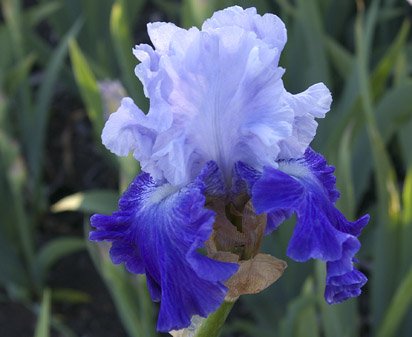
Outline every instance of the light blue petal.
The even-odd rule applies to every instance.
[[[285,26],[281,19],[275,15],[268,13],[262,16],[258,15],[255,8],[244,9],[238,6],[234,6],[215,13],[210,19],[206,20],[202,27],[202,30],[209,31],[224,27],[237,26],[243,28],[244,30],[254,32],[260,40],[264,42],[269,46],[273,48],[277,48],[279,54],[282,51],[287,39],[286,30]]]
[[[214,14],[212,18],[206,21],[201,30],[194,28],[186,30],[169,23],[152,23],[147,26],[154,48],[144,44],[136,46],[134,53],[141,62],[134,71],[144,85],[145,93],[150,99],[150,109],[146,118],[139,116],[139,120],[132,120],[130,127],[118,127],[126,125],[125,119],[114,124],[115,118],[108,125],[105,134],[109,135],[108,147],[121,155],[132,150],[144,169],[157,180],[165,180],[174,185],[185,185],[194,179],[207,162],[214,160],[222,171],[227,187],[231,183],[234,164],[240,161],[260,171],[265,166],[276,167],[278,159],[294,158],[302,154],[313,138],[316,130],[315,117],[323,117],[330,105],[330,93],[323,84],[314,85],[301,94],[292,95],[286,91],[281,78],[284,72],[277,64],[286,40],[285,26],[277,16],[270,14],[259,16],[254,8],[245,9],[235,6]],[[133,138],[128,136],[129,146],[123,141],[124,129],[138,134]],[[143,145],[141,139],[147,140],[148,129],[151,139]],[[115,135],[120,132],[119,141]]]
[[[283,70],[272,65],[277,53],[258,41],[254,35],[237,27],[224,27],[219,30],[219,34],[199,33],[198,37],[189,48],[183,59],[177,56],[165,57],[163,61],[168,84],[162,99],[168,103],[173,116],[173,122],[171,128],[158,137],[153,150],[153,158],[168,181],[174,184],[185,182],[185,178],[190,181],[204,163],[211,160],[216,161],[228,180],[235,162],[240,160],[257,167],[273,163],[280,150],[278,144],[280,140],[290,135],[292,129],[293,115],[278,103],[283,92],[281,77]]]
[[[328,88],[321,82],[310,87],[304,92],[294,95],[287,93],[283,96],[285,102],[294,113],[293,130],[292,134],[281,142],[281,152],[278,157],[281,159],[298,158],[302,156],[315,136],[318,124],[315,120],[315,118],[324,118],[326,113],[329,111],[332,101],[332,97]]]
[[[106,123],[102,133],[102,142],[110,151],[120,156],[126,156],[131,152],[135,152],[138,158],[141,156],[150,156],[155,137],[155,133],[146,122],[146,117],[142,111],[136,106],[130,98],[124,98],[118,110],[110,115],[109,119]]]

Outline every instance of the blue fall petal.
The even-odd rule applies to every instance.
[[[241,162],[236,162],[233,172],[232,189],[231,188],[232,199],[236,199],[236,196],[241,195],[251,195],[253,187],[258,180],[262,181],[262,173],[247,165]],[[267,222],[265,230],[265,235],[269,234],[280,226],[280,224],[290,217],[294,213],[290,209],[289,205],[287,203],[285,208],[281,208],[279,203],[276,210],[274,209],[267,213]],[[264,213],[260,207],[265,207],[265,204],[260,201],[255,202],[256,211],[259,213]],[[279,188],[279,186],[272,186],[272,188],[280,189],[287,194],[289,186],[285,189]],[[279,200],[282,198],[282,195],[276,195]],[[268,201],[273,205],[273,200],[271,199]],[[264,198],[266,196],[262,195],[260,196]]]
[[[305,153],[304,158],[279,162],[279,168],[265,167],[260,178],[255,180],[251,189],[253,203],[257,213],[268,213],[268,217],[274,219],[271,226],[275,228],[278,222],[292,213],[297,215],[297,223],[290,241],[287,253],[292,259],[301,262],[314,258],[328,262],[327,289],[327,301],[333,303],[356,294],[364,283],[365,277],[360,277],[360,273],[353,268],[353,257],[360,247],[357,237],[370,218],[366,215],[353,222],[347,220],[334,204],[339,195],[335,187],[334,168],[328,165],[323,157],[309,148]]]
[[[271,212],[267,214],[267,222],[265,231],[265,235],[269,234],[273,231],[279,228],[280,225],[291,216],[293,212],[289,210],[278,210],[280,211]]]
[[[188,326],[193,315],[205,316],[217,309],[224,299],[227,289],[223,282],[236,272],[238,265],[214,260],[200,254],[198,249],[203,247],[205,242],[212,234],[215,213],[205,208],[204,184],[203,179],[216,184],[213,190],[217,190],[216,168],[213,164],[208,164],[197,180],[187,186],[179,189],[168,184],[159,185],[145,172],[136,177],[122,197],[119,203],[119,210],[110,216],[97,214],[91,218],[91,225],[97,229],[90,234],[90,240],[113,242],[110,254],[114,263],[123,263],[131,273],[146,273],[149,292],[153,300],[161,302],[157,329],[162,332],[184,328]]]
[[[327,262],[327,272],[325,294],[325,299],[329,304],[338,303],[352,297],[358,296],[361,292],[361,287],[368,281],[365,275],[353,267],[354,256],[360,248],[360,242],[354,237],[345,242],[343,246],[343,252],[342,256],[339,260]]]
[[[328,304],[332,304],[339,303],[349,298],[356,297],[361,294],[361,287],[366,284],[367,280],[366,276],[358,270],[354,269],[343,275],[327,278],[326,286],[325,291],[325,298]]]

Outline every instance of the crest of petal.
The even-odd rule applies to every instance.
[[[203,194],[205,187],[201,179],[209,174],[202,172],[202,176],[193,183],[180,189],[167,184],[158,186],[148,173],[143,173],[134,180],[119,202],[119,210],[111,215],[94,215],[91,219],[91,225],[97,229],[90,234],[91,240],[112,242],[111,256],[114,263],[125,263],[126,268],[132,273],[146,273],[149,291],[153,300],[161,302],[157,329],[161,331],[177,330],[188,326],[193,315],[207,316],[221,304],[227,291],[223,283],[238,269],[238,265],[214,260],[200,254],[197,250],[202,247],[211,234],[214,220],[214,212],[204,208],[205,198]]]

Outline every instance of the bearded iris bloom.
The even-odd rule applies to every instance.
[[[270,233],[294,213],[297,221],[287,252],[289,258],[301,262],[316,258],[325,261],[327,270],[325,296],[327,303],[336,303],[358,295],[367,278],[354,267],[354,256],[360,248],[358,236],[370,217],[364,216],[352,223],[334,206],[339,194],[335,187],[334,167],[328,165],[324,158],[309,147],[318,127],[315,118],[323,118],[330,108],[332,97],[325,84],[319,83],[296,95],[286,92],[282,79],[285,70],[278,66],[280,54],[286,42],[286,30],[282,21],[273,14],[258,15],[254,8],[245,9],[235,6],[215,13],[201,28],[182,29],[170,23],[148,23],[148,32],[154,47],[145,44],[137,45],[133,52],[140,62],[135,71],[144,86],[145,94],[150,100],[150,110],[146,116],[130,98],[124,98],[118,110],[111,115],[104,128],[102,138],[104,145],[116,155],[125,156],[131,152],[140,163],[143,172],[136,177],[119,201],[119,209],[111,215],[95,214],[90,221],[95,230],[89,235],[91,240],[112,242],[110,257],[115,264],[123,263],[129,272],[146,275],[149,292],[154,301],[161,301],[157,330],[166,331],[188,327],[192,315],[206,316],[218,308],[228,292],[225,282],[238,271],[239,264],[218,258],[219,252],[230,252],[243,261],[256,255],[260,240],[245,240],[246,227],[239,219],[252,209],[255,217],[264,216],[264,234]]]

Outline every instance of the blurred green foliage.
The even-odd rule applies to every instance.
[[[49,210],[45,184],[42,178],[46,128],[48,124],[50,107],[57,83],[63,81],[71,96],[80,94],[92,125],[96,144],[111,166],[118,168],[121,192],[140,169],[132,158],[117,159],[102,148],[100,140],[110,92],[102,90],[101,80],[119,80],[127,92],[145,112],[149,104],[133,71],[137,62],[131,52],[133,45],[147,40],[144,30],[150,14],[186,27],[198,26],[216,10],[235,4],[245,7],[255,6],[261,14],[271,12],[280,16],[288,28],[288,41],[280,62],[287,70],[283,81],[290,92],[297,92],[316,82],[325,82],[333,93],[334,101],[331,112],[320,123],[314,147],[322,152],[336,168],[337,182],[342,195],[338,205],[350,219],[367,212],[373,217],[361,238],[363,247],[359,255],[359,265],[370,279],[362,297],[334,306],[327,305],[323,298],[325,269],[321,263],[297,264],[285,257],[287,243],[293,229],[293,220],[286,223],[264,243],[264,250],[288,261],[289,267],[277,283],[260,295],[241,297],[222,335],[229,337],[235,332],[245,336],[274,337],[412,336],[412,304],[412,44],[410,30],[412,10],[405,0],[346,1],[338,0],[209,0],[51,0],[42,0],[24,10],[20,0],[1,0],[4,21],[0,26],[0,45],[5,47],[0,54],[0,263],[0,284],[11,298],[31,304],[42,298],[35,336],[48,336],[48,324],[69,334],[53,317],[49,303],[58,296],[59,290],[48,291],[46,281],[48,271],[59,258],[85,247],[85,240],[63,236],[38,247],[36,233],[42,214]],[[132,337],[155,337],[155,309],[146,293],[144,276],[132,277],[121,267],[112,265],[108,259],[107,246],[88,245],[93,261],[107,285],[128,335]],[[89,231],[88,214],[95,212],[110,212],[115,209],[119,191],[95,190],[68,196],[52,207],[53,212],[76,210],[85,212],[85,232]],[[57,42],[53,45],[39,34],[35,27],[46,21]],[[34,67],[41,68],[41,81],[33,83]]]
[[[9,296],[26,302],[42,295],[48,271],[57,259],[69,253],[85,248],[84,242],[78,238],[66,237],[50,241],[39,248],[36,244],[36,231],[42,214],[47,211],[47,198],[42,180],[46,130],[49,118],[48,114],[52,100],[55,86],[63,67],[68,48],[68,41],[78,33],[81,27],[81,22],[76,20],[54,48],[49,47],[48,63],[44,65],[41,82],[34,87],[31,75],[33,68],[39,61],[40,51],[29,43],[43,42],[33,29],[40,23],[59,9],[57,2],[50,2],[46,5],[32,7],[26,11],[22,10],[20,1],[2,0],[1,5],[4,21],[0,27],[0,42],[3,46],[0,61],[0,82],[1,104],[0,133],[0,184],[1,188],[0,201],[0,211],[1,217],[0,230],[1,252],[0,257],[2,269],[0,280],[0,285],[6,289]]]

